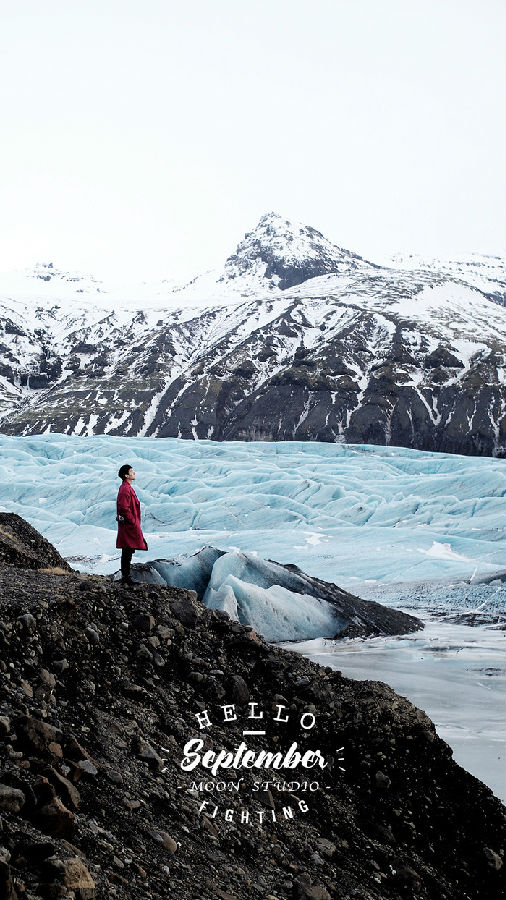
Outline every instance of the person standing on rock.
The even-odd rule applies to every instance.
[[[119,469],[118,475],[122,482],[117,495],[117,514],[118,530],[116,542],[116,548],[122,549],[121,562],[122,583],[130,586],[134,584],[130,572],[130,566],[133,553],[137,550],[149,550],[141,529],[141,522],[140,503],[134,490],[132,484],[136,477],[133,469],[130,465],[126,464]]]

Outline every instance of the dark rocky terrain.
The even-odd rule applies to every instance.
[[[114,302],[97,282],[72,277],[49,265],[38,270],[22,284],[18,298],[0,295],[0,431],[14,436],[51,432],[228,440],[305,440],[377,444],[473,455],[506,455],[505,308],[494,301],[504,294],[504,273],[499,259],[485,258],[468,266],[405,269],[376,265],[332,243],[312,227],[298,226],[270,213],[244,239],[218,272],[197,278],[182,288],[161,287],[153,297],[126,303],[120,294]]]
[[[37,569],[58,568],[69,572],[73,571],[70,566],[61,556],[54,546],[23,518],[17,514],[0,512],[0,566],[6,565]]]
[[[0,896],[10,898],[64,898],[77,900],[143,898],[189,900],[391,900],[494,900],[502,896],[504,808],[487,787],[457,765],[427,715],[379,681],[356,682],[269,643],[250,629],[202,606],[194,592],[146,584],[127,590],[108,578],[67,571],[48,554],[47,544],[28,528],[23,536],[19,516],[1,523],[0,590]],[[207,710],[213,726],[205,732],[205,749],[233,749],[241,744],[249,701],[264,711],[266,737],[247,737],[250,749],[286,749],[294,742],[320,752],[328,763],[316,793],[293,787],[285,793],[272,783],[268,791],[251,791],[251,769],[241,769],[241,790],[216,795],[219,812],[213,817],[212,793],[205,814],[199,814],[200,799],[191,789],[192,781],[213,780],[209,770],[182,771],[181,764],[185,742],[200,734],[195,714]],[[288,770],[258,770],[257,779],[283,782]],[[298,725],[302,714],[309,712],[315,716],[315,727],[306,732]],[[238,720],[224,723],[222,705],[234,704]],[[280,704],[290,716],[286,725],[272,721]],[[250,824],[240,824],[239,809],[250,811]],[[300,769],[288,771],[290,779],[301,779]],[[224,808],[232,809],[233,821],[225,821]],[[294,818],[285,818],[282,808],[290,806]],[[305,772],[307,780],[318,779],[314,769]],[[28,563],[18,564],[22,551],[27,553]],[[233,769],[220,774],[228,783]]]

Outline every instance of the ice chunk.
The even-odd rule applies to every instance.
[[[214,609],[223,609],[233,618],[244,624],[250,624],[269,641],[294,640],[305,640],[317,637],[332,637],[345,625],[345,620],[339,618],[331,605],[325,601],[306,594],[296,594],[283,587],[276,585],[266,588],[244,581],[229,573],[223,580],[213,578],[204,598],[205,605]],[[223,560],[227,561],[231,554],[226,554]]]
[[[166,584],[177,587],[195,590],[200,600],[203,599],[211,577],[213,566],[224,552],[212,547],[205,547],[190,557],[183,554],[179,555],[173,560],[153,560],[150,565],[161,577]]]
[[[207,547],[188,557],[181,555],[174,560],[156,560],[146,565],[134,565],[134,576],[148,582],[150,571],[155,584],[162,578],[169,584],[196,591],[207,607],[226,611],[231,618],[250,625],[270,641],[295,640],[356,634],[402,633],[416,629],[420,625],[416,619],[372,602],[365,602],[335,585],[314,578],[292,565],[288,566],[264,559],[255,554],[236,551],[225,553],[211,547]]]
[[[347,620],[338,614],[331,604],[311,594],[302,592],[303,580],[280,565],[245,553],[229,552],[217,559],[213,567],[209,584],[204,596],[204,604],[210,608],[226,610],[232,618],[244,624],[250,624],[270,641],[293,640],[319,636],[334,636],[346,627]]]

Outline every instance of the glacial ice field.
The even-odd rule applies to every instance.
[[[86,437],[46,434],[23,437],[0,436],[0,510],[19,513],[49,539],[77,570],[106,574],[118,571],[120,551],[115,548],[116,529],[115,510],[119,466],[128,462],[136,471],[135,489],[141,502],[142,526],[150,550],[134,554],[133,563],[178,559],[178,576],[200,577],[191,555],[208,546],[228,553],[217,562],[211,558],[212,578],[200,586],[210,602],[232,611],[241,604],[276,640],[275,623],[288,616],[293,627],[290,647],[349,676],[380,679],[427,711],[459,761],[505,799],[504,762],[505,637],[497,618],[504,617],[504,461],[434,453],[394,447],[296,442],[223,442],[101,436]],[[312,599],[265,588],[257,577],[246,586],[242,554],[299,566],[305,573],[335,583],[349,591],[417,615],[427,623],[424,631],[396,638],[330,641],[325,609],[314,607],[312,640],[300,641],[301,622],[306,629]],[[170,567],[156,562],[155,569],[163,584]]]
[[[135,489],[141,502],[142,525],[150,550],[133,557],[137,563],[193,552],[208,544],[224,550],[243,550],[284,563],[294,563],[309,574],[332,581],[352,591],[361,583],[419,582],[449,578],[480,578],[504,569],[504,463],[498,460],[418,451],[395,447],[298,442],[223,442],[101,436],[84,437],[48,434],[23,437],[0,435],[0,509],[18,512],[42,532],[77,569],[105,573],[118,569],[119,552],[115,547],[115,503],[119,482],[117,472],[121,463],[130,463],[136,471]]]

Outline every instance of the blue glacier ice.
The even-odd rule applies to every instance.
[[[127,461],[137,472],[135,488],[141,502],[142,520],[150,551],[136,554],[134,562],[169,559],[209,546],[228,551],[242,551],[298,566],[306,572],[359,593],[360,585],[422,582],[435,579],[479,577],[504,569],[504,463],[498,460],[418,451],[395,447],[297,442],[223,442],[101,436],[85,437],[47,434],[27,437],[0,436],[0,509],[22,514],[78,569],[103,573],[117,571],[115,502],[119,481],[116,471]]]
[[[200,600],[204,598],[214,565],[223,552],[211,547],[206,547],[196,553],[189,556],[184,554],[176,556],[173,560],[155,560],[151,565],[151,570],[154,569],[161,577],[163,583],[177,587],[191,589],[196,591]]]
[[[205,605],[212,609],[223,609],[233,618],[245,624],[250,624],[269,641],[290,640],[299,640],[320,637],[333,637],[336,632],[335,618],[331,606],[324,601],[305,594],[294,594],[282,586],[274,585],[268,588],[262,588],[241,579],[229,572],[213,573],[213,578],[204,598]],[[227,553],[223,558],[227,565],[230,561]]]
[[[305,640],[321,636],[334,638],[347,630],[351,623],[362,624],[370,634],[370,620],[362,618],[360,610],[350,596],[335,586],[330,586],[330,595],[326,583],[314,579],[297,569],[285,567],[274,561],[266,560],[253,553],[234,551],[223,551],[206,546],[192,555],[181,554],[170,560],[156,560],[135,571],[135,577],[142,582],[167,584],[196,591],[199,598],[208,608],[224,610],[233,619],[251,626],[269,641],[289,640],[294,641]]]
[[[198,598],[209,608],[225,611],[229,616],[245,625],[250,625],[270,641],[297,641],[323,637],[343,639],[352,635],[389,634],[416,630],[420,625],[417,616],[389,612],[385,614],[382,602],[367,603],[336,585],[309,575],[294,565],[286,565],[241,551],[224,551],[206,547],[189,556],[182,554],[171,560],[159,560],[135,567],[135,579],[145,583],[161,583],[197,591]],[[114,578],[121,578],[119,571]]]
[[[210,579],[203,600],[208,608],[225,610],[233,618],[244,624],[251,624],[256,631],[273,641],[286,640],[299,640],[320,637],[332,637],[347,624],[346,620],[337,616],[334,608],[323,599],[295,590],[296,584],[290,584],[290,577],[281,567],[242,553],[233,552],[222,555],[213,565]],[[273,584],[273,578],[281,583]],[[280,574],[276,579],[276,568]]]

